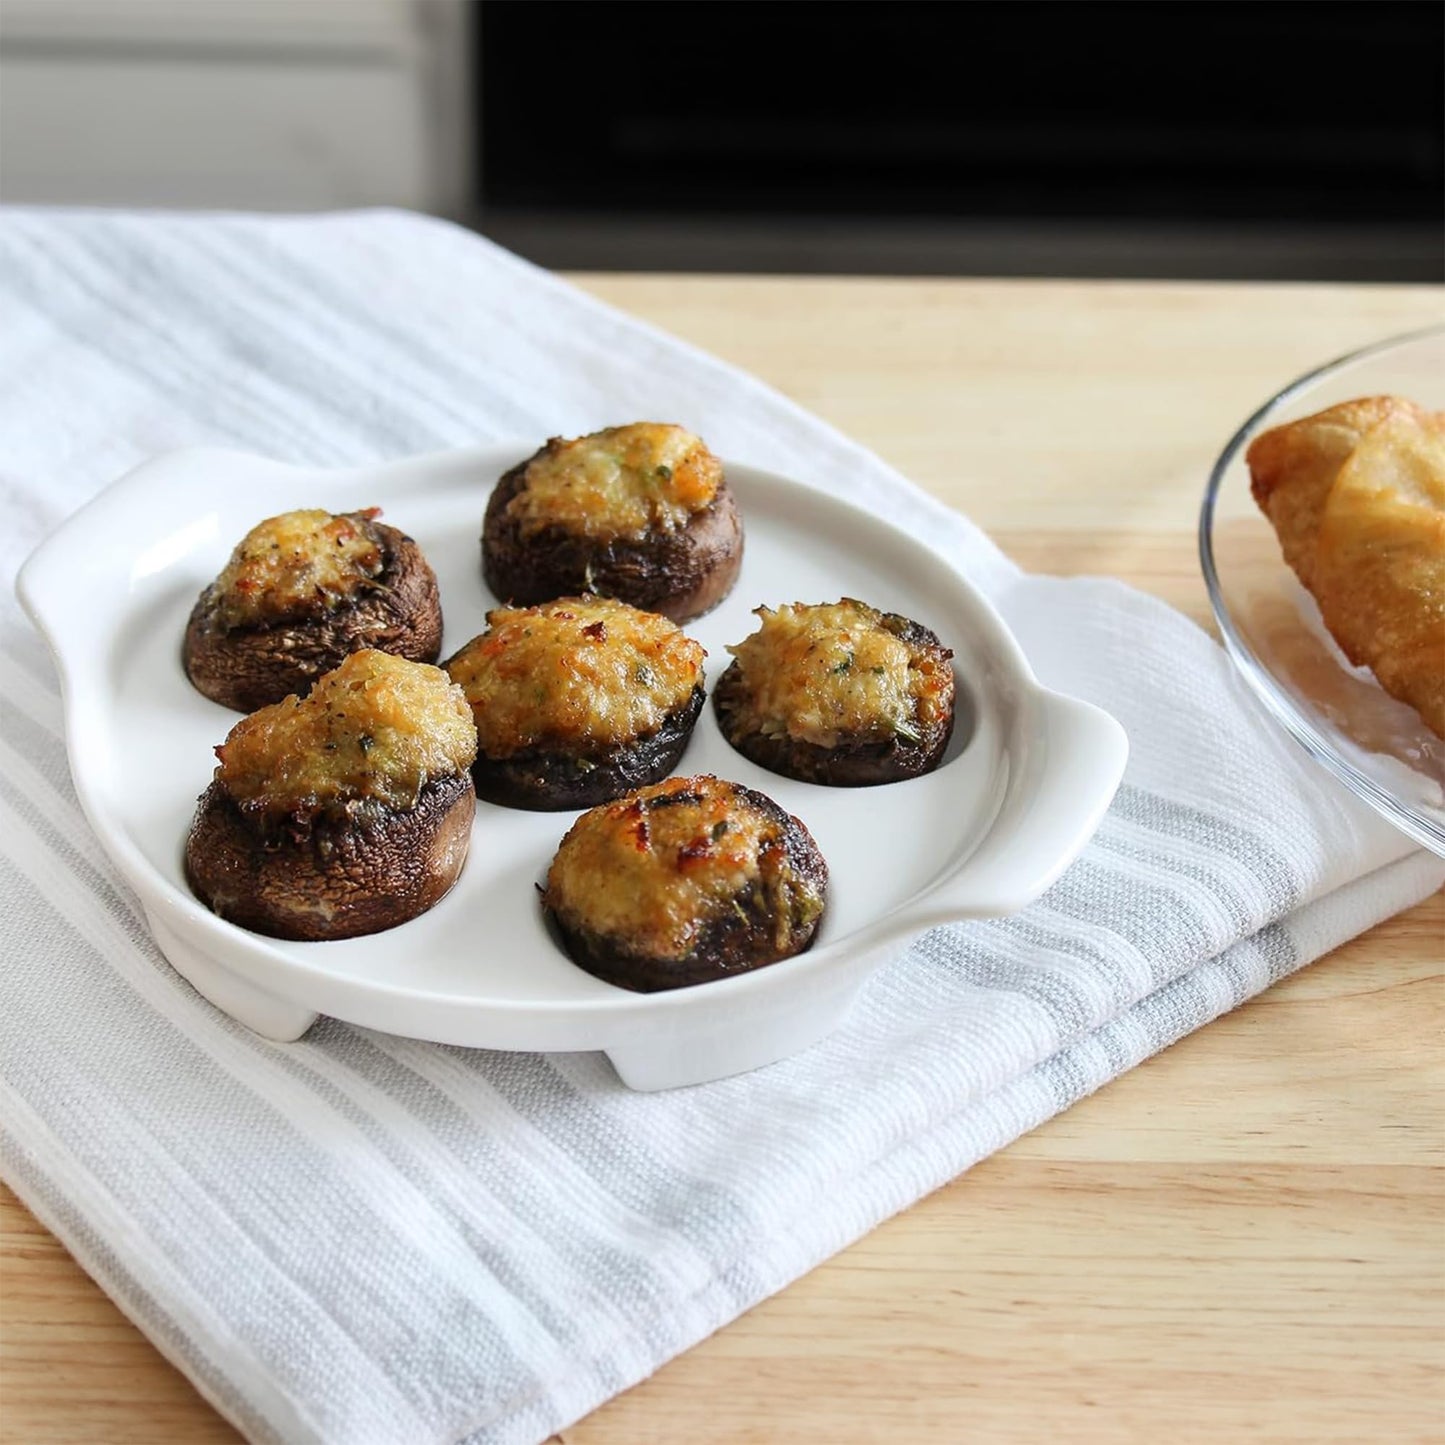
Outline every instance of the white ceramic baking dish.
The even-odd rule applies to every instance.
[[[1013,912],[1035,898],[1079,852],[1101,819],[1123,772],[1128,745],[1119,724],[1095,707],[1042,689],[997,613],[938,554],[879,519],[802,483],[730,464],[748,538],[741,579],[728,601],[686,629],[708,649],[711,679],[728,663],[725,647],[753,631],[756,605],[856,597],[927,623],[954,652],[963,706],[946,762],[930,776],[867,789],[831,789],[774,776],[733,752],[705,708],[681,769],[714,773],[765,791],[808,824],[830,865],[829,911],[811,952],[743,976],[670,992],[637,994],[601,982],[571,964],[544,926],[535,889],[574,813],[526,813],[480,804],[468,864],[455,890],[427,915],[379,935],[331,943],[294,943],[259,936],[217,919],[190,894],[182,874],[182,846],[196,799],[210,780],[217,745],[238,717],[194,692],[179,664],[182,630],[197,593],[218,573],[235,542],[260,518],[297,507],[383,507],[386,520],[417,538],[437,572],[446,617],[445,656],[481,629],[493,600],[480,578],[478,538],[485,501],[495,479],[532,447],[492,446],[353,470],[306,470],[231,452],[191,450],[158,457],[123,478],[70,519],[29,558],[18,583],[22,602],[51,645],[62,681],[70,762],[79,798],[99,839],[141,901],[156,941],[174,967],[209,1000],[252,1029],[277,1040],[298,1039],[321,1013],[375,1029],[452,1044],[510,1050],[604,1050],[627,1085],[648,1090],[696,1083],[767,1064],[807,1047],[836,1027],[869,974],[934,924]]]

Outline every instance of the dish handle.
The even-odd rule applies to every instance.
[[[973,918],[1000,916],[1017,912],[1039,897],[1080,854],[1100,824],[1122,780],[1129,749],[1126,731],[1110,714],[1083,700],[1040,689],[1031,701],[1037,710],[1031,741],[1019,764],[1024,774],[982,846],[955,875],[947,879],[910,910],[910,922],[921,928]]]

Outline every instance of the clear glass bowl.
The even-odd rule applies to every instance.
[[[1201,562],[1214,614],[1228,651],[1258,698],[1320,764],[1417,842],[1445,857],[1445,744],[1412,709],[1384,693],[1368,670],[1352,666],[1325,629],[1315,604],[1284,561],[1274,530],[1252,500],[1244,454],[1251,440],[1263,430],[1355,397],[1400,394],[1433,409],[1445,409],[1445,329],[1444,325],[1388,340],[1339,358],[1291,383],[1257,410],[1230,440],[1212,471],[1199,519]]]

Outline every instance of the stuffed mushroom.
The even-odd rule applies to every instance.
[[[768,771],[805,781],[836,786],[870,786],[918,776],[935,768],[942,758],[954,725],[955,682],[948,650],[930,629],[910,619],[845,597],[838,603],[756,608],[762,626],[741,643],[728,649],[734,659],[713,689],[713,704],[721,732],[735,749]]]
[[[703,648],[666,618],[610,599],[578,596],[527,608],[501,608],[488,613],[488,630],[443,664],[470,703],[480,743],[472,774],[480,797],[512,807],[542,810],[588,807],[666,776],[677,766],[703,705]]]
[[[622,988],[650,992],[723,979],[797,955],[811,946],[825,910],[828,866],[806,827],[763,793],[706,775],[668,779],[587,812],[567,832],[550,866],[542,900],[572,959],[587,971]]]
[[[378,520],[379,508],[339,514],[313,509],[288,512],[259,523],[240,541],[217,580],[202,592],[190,615],[183,646],[184,671],[201,693],[221,704],[246,713],[295,693],[303,695],[315,680],[358,649],[375,648],[419,662],[435,662],[441,646],[442,616],[435,575],[414,540]]]
[[[439,668],[364,649],[318,680],[306,698],[291,696],[239,721],[216,751],[219,761],[212,783],[200,799],[184,850],[187,879],[196,895],[222,918],[258,932],[287,939],[330,940],[377,932],[417,916],[437,903],[455,883],[467,856],[476,797],[468,772],[476,751],[475,731],[464,696]]]
[[[568,440],[556,438],[500,478],[486,509],[482,540],[483,573],[490,588],[505,603],[528,605],[583,592],[612,597],[685,623],[721,603],[737,579],[743,551],[742,521],[718,460],[697,436],[676,425],[635,423]]]

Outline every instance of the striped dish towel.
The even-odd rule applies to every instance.
[[[936,929],[875,977],[844,1028],[809,1053],[756,1073],[666,1095],[631,1094],[597,1055],[515,1055],[428,1045],[324,1020],[296,1045],[264,1042],[209,1006],[169,970],[83,821],[68,781],[55,676],[41,643],[9,599],[0,636],[0,844],[6,967],[0,1026],[0,1165],[8,1182],[206,1397],[254,1441],[405,1445],[535,1441],[574,1420],[969,1165],[1192,1029],[1441,884],[1445,871],[1340,791],[1247,710],[1219,648],[1169,609],[1116,584],[1023,577],[963,518],[929,501],[880,462],[753,380],[602,306],[472,236],[435,222],[388,214],[300,220],[23,213],[0,215],[0,540],[9,579],[40,538],[105,483],[148,454],[185,444],[223,443],[302,463],[339,465],[505,437],[573,434],[640,415],[684,419],[722,454],[827,484],[928,537],[998,601],[1046,684],[1105,704],[1129,729],[1133,752],[1124,787],[1093,845],[1039,903],[1014,919]]]

